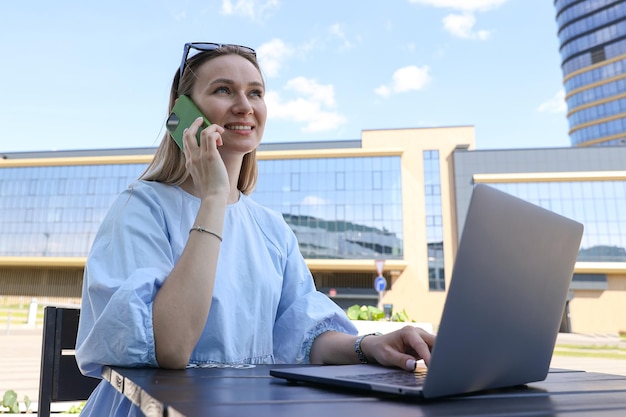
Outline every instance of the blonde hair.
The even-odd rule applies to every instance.
[[[185,167],[185,159],[184,155],[167,130],[152,160],[139,179],[160,182],[173,185],[180,185],[188,178],[189,174]],[[195,70],[204,63],[217,57],[232,54],[239,55],[252,63],[262,76],[261,70],[254,54],[246,49],[231,45],[226,45],[213,50],[199,53],[186,61],[185,69],[181,79],[178,68],[174,76],[170,92],[169,105],[167,115],[171,112],[177,98],[182,95],[190,95],[196,80]],[[256,185],[258,176],[258,169],[255,149],[244,156],[237,184],[238,190],[247,195],[253,191]]]

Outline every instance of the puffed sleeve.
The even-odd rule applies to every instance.
[[[158,366],[156,359],[152,315],[152,304],[158,290],[173,267],[175,262],[172,246],[168,238],[166,221],[157,198],[145,190],[137,191],[131,188],[120,195],[113,204],[102,223],[87,260],[84,273],[82,307],[76,347],[76,356],[79,367],[84,374],[100,378],[102,365],[132,366]]]
[[[327,331],[336,331],[355,335],[358,331],[341,308],[324,294],[316,290],[312,276],[299,250],[295,235],[291,231],[288,235],[288,251],[284,275],[281,297],[278,308],[277,316],[274,326],[274,351],[276,363],[310,363],[310,352],[314,339],[319,335]]]

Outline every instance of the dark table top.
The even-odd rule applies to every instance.
[[[104,367],[103,377],[144,411],[147,416],[197,416],[314,417],[347,416],[363,417],[372,416],[516,416],[561,415],[626,416],[626,376],[552,369],[545,381],[530,384],[526,386],[436,400],[411,399],[332,388],[324,388],[306,384],[295,384],[269,375],[269,370],[277,365],[264,365],[248,368],[194,368],[176,371],[160,369]]]

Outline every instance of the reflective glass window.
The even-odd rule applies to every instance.
[[[626,33],[626,21],[620,21],[601,28],[583,36],[575,38],[561,46],[561,57],[562,61],[566,61],[568,57],[582,51],[588,50],[594,47],[608,42],[612,39],[624,36]]]
[[[579,125],[594,121],[600,119],[618,115],[622,113],[626,113],[626,98],[622,98],[600,104],[577,111],[575,111],[568,116],[569,127],[572,129]]]
[[[622,59],[578,74],[566,80],[564,84],[566,92],[569,92],[592,83],[596,83],[603,80],[623,73],[623,70],[626,59]]]
[[[259,182],[251,196],[257,202],[281,213],[298,238],[301,251],[306,258],[374,259],[382,257],[388,259],[402,259],[403,254],[401,181],[400,174],[400,156],[381,157],[314,158],[283,160],[259,160]],[[294,190],[293,178],[300,178],[300,187]]]
[[[146,164],[104,165],[88,165],[49,167],[12,167],[0,169],[0,181],[2,197],[0,205],[0,256],[33,256],[78,257],[86,256],[94,236],[109,206],[117,195],[144,171]]]
[[[556,0],[555,7],[557,11],[557,23],[559,28],[563,27],[570,21],[599,9],[616,1],[614,0],[593,0],[591,1],[587,0],[583,1],[577,0]]]
[[[566,101],[569,111],[575,111],[577,107],[590,103],[612,97],[626,92],[626,80],[623,78],[605,84],[584,90],[583,90],[568,97]]]
[[[559,32],[559,40],[561,44],[566,43],[569,39],[594,29],[598,28],[623,17],[625,15],[626,5],[620,2],[621,3],[614,4],[606,8],[600,9],[596,12],[592,14],[586,14],[580,19],[574,20],[565,25],[559,27],[561,28]]]
[[[614,143],[620,144],[624,144],[624,136],[623,134],[626,130],[626,116],[618,119],[596,124],[582,128],[570,133],[570,138],[573,144],[581,144],[592,140],[601,139],[608,136],[620,135],[622,137],[611,139]]]
[[[426,247],[429,270],[429,289],[432,291],[441,291],[445,290],[444,249],[442,220],[443,216],[441,200],[441,180],[439,154],[439,150],[425,150],[423,153],[424,175],[424,189],[426,220]]]
[[[620,215],[626,206],[626,181],[577,181],[567,182],[489,184],[495,187],[533,203],[580,222],[585,227],[578,260],[586,262],[626,262],[626,216]]]

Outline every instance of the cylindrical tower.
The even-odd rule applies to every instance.
[[[555,0],[556,15],[562,68],[568,113],[569,134],[572,146],[609,146],[626,144],[626,0]]]

